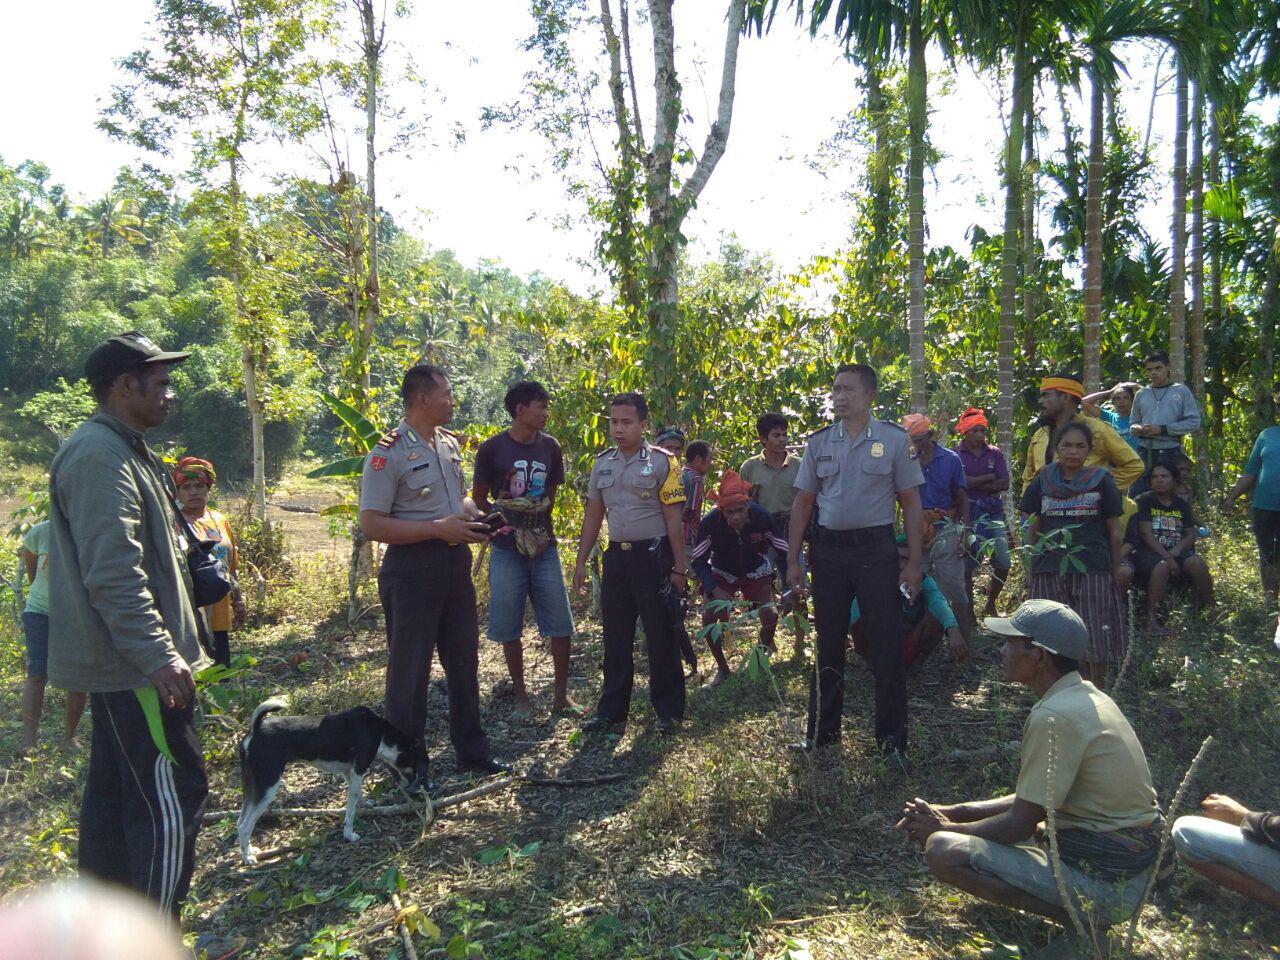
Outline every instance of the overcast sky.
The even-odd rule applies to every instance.
[[[595,238],[588,229],[563,227],[561,214],[570,209],[562,181],[547,165],[545,146],[533,133],[507,126],[481,129],[481,111],[519,97],[525,72],[537,64],[519,46],[531,29],[527,0],[486,0],[491,16],[477,18],[475,5],[417,0],[413,14],[388,29],[430,83],[431,135],[408,151],[385,159],[380,170],[380,203],[435,248],[451,248],[467,264],[490,257],[523,274],[537,270],[584,290],[604,282],[589,270]],[[814,169],[820,146],[859,100],[854,70],[826,37],[813,41],[782,20],[767,37],[742,40],[736,102],[728,149],[685,230],[697,255],[712,256],[723,236],[732,232],[751,249],[770,252],[784,269],[800,265],[815,253],[836,250],[849,234],[848,207],[840,196],[857,174],[858,161],[824,173]],[[134,149],[111,141],[94,126],[118,72],[113,61],[142,45],[152,8],[151,0],[47,0],[6,6],[0,73],[0,155],[10,164],[29,158],[44,161],[75,196],[91,198],[108,188],[118,168],[141,159]],[[966,248],[965,234],[975,222],[992,231],[1000,229],[1000,102],[992,80],[961,66],[945,93],[932,88],[930,137],[945,156],[926,183],[929,242]],[[675,6],[685,104],[694,117],[693,140],[699,149],[715,104],[724,38],[723,4],[708,0],[683,0]],[[1145,130],[1154,56],[1134,47],[1127,58],[1133,69],[1120,98],[1132,125]],[[1172,123],[1171,84],[1157,98],[1153,142],[1163,164]],[[262,177],[300,159],[269,145],[254,148],[247,160]],[[1142,217],[1159,239],[1167,234],[1169,198],[1162,193]],[[1055,103],[1047,105],[1045,149],[1061,147],[1061,123]],[[350,143],[356,170],[363,170],[363,143]],[[1072,108],[1080,124],[1084,109],[1073,95]],[[450,134],[454,129],[466,132],[459,145]]]

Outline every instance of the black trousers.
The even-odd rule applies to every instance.
[[[898,586],[898,556],[892,526],[837,532],[821,530],[811,552],[812,589],[817,640],[817,675],[811,678],[808,717],[808,736],[819,746],[839,741],[844,697],[844,677],[851,605],[856,596],[869,645],[869,658],[874,674],[875,706],[875,735],[878,746],[905,751],[907,743],[907,710],[905,672],[900,651],[906,628]]]
[[[379,592],[385,615],[389,647],[384,703],[386,719],[418,744],[422,757],[431,664],[436,650],[445,673],[448,691],[450,738],[460,763],[484,761],[491,757],[490,746],[481,723],[478,678],[478,651],[479,635],[474,587],[471,578],[471,551],[465,546],[450,546],[442,541],[434,540],[388,547],[379,575]]]
[[[78,864],[82,873],[135,890],[160,904],[161,909],[177,917],[187,894],[194,865],[194,850],[209,790],[204,761],[194,722],[194,704],[181,709],[160,709],[165,740],[176,764],[163,755],[153,740],[137,695],[132,691],[91,694],[93,724],[89,770],[81,808]]]
[[[661,538],[655,551],[642,541],[625,551],[620,543],[612,542],[603,557],[601,597],[603,610],[604,682],[596,714],[612,723],[624,723],[628,717],[634,678],[634,644],[637,616],[644,628],[649,669],[650,699],[658,716],[665,719],[682,720],[685,712],[685,681],[677,636],[659,597],[660,585],[674,567],[668,540]]]
[[[212,631],[213,645],[212,655],[215,663],[229,668],[231,662],[229,642],[229,631],[224,630]]]

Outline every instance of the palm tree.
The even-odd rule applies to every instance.
[[[12,260],[27,259],[39,250],[49,246],[49,232],[40,215],[39,208],[29,200],[14,196],[0,214],[0,249]]]
[[[948,53],[953,52],[949,20],[950,6],[935,0],[815,0],[810,9],[809,28],[814,35],[829,16],[834,14],[835,34],[865,62],[881,63],[896,55],[906,57],[907,69],[909,151],[907,167],[908,230],[908,316],[910,383],[910,407],[916,411],[924,411],[927,401],[925,344],[924,201],[923,197],[927,118],[927,43],[932,36],[940,40]]]
[[[149,238],[141,231],[142,223],[138,201],[128,197],[117,197],[109,195],[81,211],[86,239],[98,246],[102,256],[108,256],[113,247],[120,243],[135,246],[145,245]]]
[[[1146,39],[1172,41],[1177,25],[1176,11],[1168,0],[1112,0],[1089,5],[1077,27],[1091,88],[1090,109],[1090,136],[1086,196],[1084,311],[1084,375],[1086,392],[1100,389],[1101,373],[1101,312],[1103,233],[1103,185],[1106,130],[1104,119],[1105,97],[1114,91],[1120,75],[1126,72],[1115,51],[1123,42]]]

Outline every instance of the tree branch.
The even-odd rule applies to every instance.
[[[739,44],[744,22],[746,0],[730,0],[727,18],[728,23],[717,116],[705,141],[703,152],[692,175],[682,188],[679,195],[681,211],[691,208],[704,188],[725,150],[730,128],[736,88],[736,72]]]
[[[620,0],[620,11],[622,46],[626,65],[626,73],[632,101],[632,119],[634,127],[635,142],[637,150],[644,154],[648,151],[644,136],[640,111],[638,102],[637,83],[632,58],[629,25],[629,9],[627,0]]]

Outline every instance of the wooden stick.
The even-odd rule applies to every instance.
[[[568,788],[594,786],[618,782],[627,778],[625,773],[611,773],[595,777],[576,779],[542,778],[509,776],[502,777],[474,788],[431,801],[429,809],[440,811],[501,790],[509,786],[520,783],[543,787],[563,787]],[[423,813],[424,804],[413,802],[358,808],[358,815],[394,816]],[[346,807],[322,807],[318,808],[279,808],[269,812],[280,817],[333,816],[345,815]],[[203,822],[210,823],[239,816],[239,810],[207,811]]]
[[[406,924],[401,920],[396,926],[407,960],[418,960],[418,956],[410,933]],[[403,908],[402,904],[397,894],[391,893],[390,898],[398,918]]]

